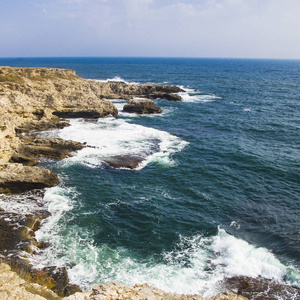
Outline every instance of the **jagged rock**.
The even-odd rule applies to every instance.
[[[57,159],[62,159],[68,157],[73,151],[81,150],[84,146],[82,143],[68,140],[64,140],[59,138],[53,138],[34,136],[21,136],[20,141],[21,143],[11,158],[10,162],[14,163],[18,162],[24,165],[33,165],[37,162],[35,158],[41,157],[45,157]]]
[[[18,193],[29,190],[36,189],[40,189],[57,185],[59,182],[57,175],[48,170],[35,167],[24,166],[21,164],[0,164],[0,193]]]
[[[0,103],[1,107],[0,122],[0,163],[7,163],[18,148],[20,143],[18,134],[25,132],[44,130],[52,128],[61,128],[68,125],[67,121],[61,119],[61,117],[75,117],[92,118],[105,117],[111,115],[116,117],[118,113],[117,109],[111,102],[103,99],[125,99],[129,100],[135,97],[153,99],[162,98],[170,100],[181,100],[181,97],[175,94],[183,91],[179,87],[166,85],[145,84],[139,85],[131,84],[127,84],[123,82],[103,82],[88,80],[78,77],[73,70],[44,68],[22,68],[0,67]],[[19,157],[16,161],[25,162],[23,158]]]
[[[27,281],[20,277],[16,272],[12,271],[9,265],[0,262],[0,299],[8,299],[31,300],[44,300],[48,299],[57,300],[62,299],[55,294],[55,293],[43,286],[38,284]]]
[[[163,94],[163,98],[170,101],[182,101],[182,97],[178,95],[174,94],[170,93],[172,94]]]
[[[156,99],[161,98],[166,99],[167,95],[176,93],[183,92],[183,90],[176,86],[165,85],[149,84],[136,85],[134,84],[127,84],[123,82],[98,82],[97,84],[93,84],[92,88],[95,93],[100,97],[108,99],[125,99],[129,100],[135,97],[152,99]]]
[[[76,293],[64,299],[73,300],[123,300],[127,299],[134,300],[196,300],[209,300],[208,298],[205,298],[199,295],[185,295],[173,293],[168,293],[158,288],[152,287],[147,284],[137,284],[131,287],[122,284],[116,283],[108,283],[104,284],[94,285],[91,292]],[[226,293],[210,298],[210,300],[248,300],[246,298],[230,293]]]
[[[262,278],[263,277],[254,278],[243,276],[237,276],[230,278],[226,278],[224,283],[224,289],[228,290],[253,300],[264,300],[287,299],[300,299],[300,289],[295,287],[290,286],[279,283],[273,280]]]
[[[162,112],[161,108],[151,101],[146,99],[142,99],[138,100],[131,100],[123,107],[123,111],[132,113],[143,114],[155,114],[160,113]]]
[[[52,278],[53,287],[50,289],[53,291],[58,295],[62,297],[64,296],[68,296],[77,292],[81,292],[81,290],[78,286],[71,284],[69,284],[69,280],[67,271],[65,267],[60,267],[60,268],[53,266],[51,267],[46,267],[39,271],[47,273],[46,274],[46,276],[48,276]]]
[[[125,155],[121,156],[115,156],[104,159],[104,162],[108,164],[110,166],[114,168],[121,169],[119,168],[133,169],[137,168],[139,164],[143,161],[143,158],[135,156]]]
[[[2,257],[9,256],[17,256],[19,251],[26,251],[27,253],[31,253],[34,251],[34,247],[38,247],[39,243],[35,240],[33,232],[38,229],[40,223],[44,217],[35,215],[21,215],[16,213],[8,212],[0,209],[0,234],[1,238],[0,243],[0,253]]]

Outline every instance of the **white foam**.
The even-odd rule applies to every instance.
[[[128,123],[125,119],[105,118],[94,122],[82,120],[82,119],[71,120],[71,126],[65,128],[61,130],[53,131],[53,135],[65,139],[70,139],[75,141],[84,142],[91,146],[83,149],[70,158],[63,160],[61,164],[80,163],[85,164],[91,167],[98,167],[102,165],[105,160],[115,156],[136,156],[142,158],[143,162],[139,168],[145,167],[150,162],[156,162],[161,159],[164,166],[168,160],[170,166],[174,165],[172,158],[172,154],[183,149],[187,143],[179,138],[166,132],[140,125]],[[51,132],[47,132],[47,135],[51,135]]]
[[[219,293],[218,282],[225,277],[237,275],[253,276],[261,276],[281,281],[290,269],[282,264],[271,252],[264,248],[257,248],[227,233],[223,229],[219,229],[217,235],[212,237],[195,236],[191,238],[180,237],[180,242],[173,251],[164,253],[160,264],[150,257],[146,260],[139,260],[128,250],[121,247],[111,249],[107,244],[96,245],[91,237],[92,233],[87,233],[76,225],[68,226],[68,233],[63,235],[58,231],[51,228],[57,221],[57,215],[61,218],[62,214],[57,214],[58,209],[52,210],[53,216],[47,219],[44,226],[39,230],[43,233],[37,236],[50,241],[51,246],[40,255],[35,255],[34,264],[39,263],[40,267],[53,264],[67,267],[71,282],[79,285],[84,289],[89,289],[93,284],[114,281],[129,285],[140,283],[147,283],[167,291],[188,294],[200,294],[206,297],[210,297]],[[61,222],[60,232],[65,231],[66,224]],[[51,192],[49,196],[54,197],[54,202],[57,196],[57,192]],[[299,271],[294,269],[294,275],[299,277]],[[68,209],[72,206],[68,203],[64,208]],[[60,207],[61,199],[57,201]],[[54,224],[50,219],[56,219]]]
[[[188,102],[209,102],[214,101],[218,99],[220,99],[222,98],[214,94],[204,94],[197,90],[196,90],[182,86],[178,86],[185,92],[179,92],[178,95],[182,97],[183,101]]]
[[[228,234],[224,229],[219,229],[219,234],[213,238],[213,242],[211,248],[214,252],[219,254],[211,261],[221,270],[219,271],[228,277],[236,275],[241,275],[253,277],[261,276],[265,278],[283,279],[284,275],[286,274],[287,268],[268,250],[262,247],[258,248],[249,244],[245,241],[238,239],[233,236]]]
[[[91,79],[94,81],[105,82],[105,83],[110,82],[122,82],[127,84],[131,84],[138,85],[141,83],[137,82],[129,82],[118,76],[113,77],[115,78],[108,78],[104,80],[95,79]]]
[[[22,195],[11,195],[13,196],[0,195],[0,208],[1,208],[7,212],[11,213],[24,214],[22,215],[29,214],[33,214],[37,212],[37,213],[45,210],[45,202],[42,196],[40,195],[34,195],[30,197],[20,194]]]

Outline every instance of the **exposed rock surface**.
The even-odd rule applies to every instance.
[[[46,169],[42,169],[37,167],[32,167],[24,166],[21,164],[9,164],[0,164],[0,193],[21,193],[19,192],[35,189],[41,189],[43,188],[57,185],[59,182],[58,176],[50,171]]]
[[[123,111],[132,113],[143,114],[155,114],[160,113],[162,112],[161,108],[151,101],[146,99],[142,99],[138,100],[131,100],[123,107]]]
[[[9,299],[14,300],[45,300],[43,299],[52,300],[57,300],[62,299],[53,292],[47,288],[39,284],[33,283],[29,281],[26,281],[20,277],[17,273],[12,271],[10,267],[6,264],[0,262],[0,299],[7,300]]]
[[[67,296],[76,292],[81,291],[79,287],[69,283],[68,274],[66,268],[62,267],[49,267],[41,269],[35,269],[28,261],[30,254],[34,253],[39,249],[47,246],[43,243],[37,241],[35,237],[35,231],[39,229],[41,222],[51,214],[43,208],[44,190],[34,190],[18,195],[0,195],[1,204],[0,213],[0,261],[9,264],[11,269],[19,274],[20,277],[28,282],[38,283],[50,289],[60,296]],[[22,203],[19,208],[18,203],[26,202],[28,208],[22,209]],[[12,206],[11,202],[16,203],[16,209]],[[7,284],[0,281],[0,284]]]
[[[117,109],[110,101],[104,100],[102,96],[94,92],[94,84],[101,84],[89,80],[85,80],[77,76],[74,71],[61,69],[35,68],[22,68],[0,67],[0,106],[1,110],[0,119],[0,163],[7,163],[21,145],[18,133],[43,130],[50,128],[58,128],[66,126],[69,123],[59,118],[64,116],[71,117],[86,117],[93,118],[104,117],[110,115],[116,116],[118,113]]]
[[[115,156],[107,158],[103,161],[106,163],[111,167],[121,169],[119,168],[133,169],[137,168],[139,165],[144,159],[142,157],[134,156],[125,155],[121,156]]]
[[[275,281],[259,277],[258,278],[254,278],[243,276],[238,276],[234,277],[225,279],[224,285],[225,289],[254,300],[267,300],[290,299],[300,299],[300,289],[298,288],[282,284]]]
[[[73,300],[83,300],[87,299],[92,300],[123,300],[127,299],[136,300],[190,300],[209,300],[206,298],[202,297],[199,295],[182,295],[174,293],[167,293],[157,288],[149,286],[148,284],[138,284],[132,287],[129,287],[121,284],[115,283],[107,283],[93,286],[93,290],[88,292],[76,293],[64,299]],[[226,294],[219,295],[215,297],[210,298],[210,300],[247,300],[247,298],[230,293],[224,293]]]
[[[81,150],[84,146],[82,143],[73,141],[65,140],[57,138],[47,138],[36,136],[29,136],[20,136],[20,144],[18,148],[12,156],[10,162],[18,163],[22,163],[24,165],[33,165],[37,163],[36,158],[41,157],[45,157],[57,159],[62,159],[68,157],[73,151]]]
[[[19,148],[21,143],[18,134],[25,132],[44,130],[51,128],[60,128],[68,125],[67,121],[60,118],[97,118],[111,115],[116,117],[118,113],[117,109],[111,102],[103,99],[125,99],[129,100],[135,97],[153,99],[162,98],[170,100],[183,100],[176,93],[183,91],[176,86],[147,84],[140,85],[128,84],[121,82],[103,82],[88,80],[78,77],[73,70],[44,68],[22,68],[0,67],[0,107],[1,111],[0,118],[0,163],[7,163],[14,154]]]
[[[124,99],[129,100],[135,97],[151,99],[162,99],[171,100],[182,101],[182,98],[178,95],[175,94],[184,91],[176,86],[165,85],[147,84],[138,85],[132,84],[127,84],[123,82],[109,82],[103,83],[101,82],[93,86],[94,92],[101,97],[108,99]]]

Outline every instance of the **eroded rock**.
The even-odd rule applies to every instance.
[[[298,288],[282,284],[273,280],[267,279],[260,277],[254,278],[243,276],[236,276],[231,278],[226,278],[224,282],[224,287],[225,289],[253,300],[265,300],[288,299],[300,299],[300,289]]]
[[[27,135],[29,136],[20,136],[20,144],[18,148],[12,156],[10,162],[14,163],[18,162],[26,165],[34,165],[36,161],[36,158],[43,157],[58,159],[62,159],[67,157],[71,155],[71,153],[82,149],[85,145],[79,142],[69,140],[65,140],[58,138],[53,138],[45,137],[33,136]]]
[[[208,299],[203,297],[199,295],[187,295],[172,293],[168,293],[160,289],[150,286],[147,284],[137,284],[134,286],[126,286],[122,284],[116,283],[108,283],[104,284],[94,285],[91,292],[76,293],[64,299],[73,300],[115,300],[123,300],[127,299],[136,300],[210,300],[247,300],[247,298],[233,294],[228,292]]]
[[[137,100],[131,100],[123,107],[123,111],[132,113],[141,114],[155,114],[160,113],[162,112],[161,108],[151,101],[146,99],[141,99]]]
[[[43,169],[36,167],[23,166],[22,164],[11,164],[0,164],[0,193],[12,193],[12,194],[34,189],[40,189],[57,185],[59,183],[59,179],[57,175],[53,173],[49,170]]]
[[[143,158],[138,156],[125,155],[115,156],[104,159],[104,162],[108,164],[110,166],[114,168],[121,169],[119,168],[133,169],[137,168],[142,161],[144,160]]]

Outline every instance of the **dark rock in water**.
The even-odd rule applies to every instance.
[[[75,110],[72,110],[68,111],[57,111],[53,112],[53,115],[55,115],[61,118],[86,118],[97,119],[101,117],[102,117],[101,113],[97,111],[93,110],[81,110],[77,111]]]
[[[24,166],[20,164],[15,164],[10,163],[8,164],[0,164],[0,193],[13,194],[31,190],[34,189],[40,189],[57,185],[59,183],[59,179],[57,175],[48,170],[35,167]]]
[[[133,156],[126,155],[122,156],[116,156],[108,158],[104,160],[108,165],[114,168],[121,168],[134,169],[138,167],[139,165],[143,160],[141,157],[135,157]]]
[[[254,278],[243,276],[237,276],[230,278],[226,278],[224,282],[224,289],[228,290],[239,295],[255,300],[267,300],[290,299],[300,299],[300,289],[290,286],[279,283],[273,280],[262,278],[263,277]]]
[[[123,111],[132,113],[143,114],[153,114],[160,113],[162,112],[161,108],[151,101],[146,99],[143,99],[139,100],[131,100],[123,107]]]
[[[165,99],[171,101],[182,101],[182,97],[176,94],[172,94],[172,93],[170,94],[163,94],[163,99]]]
[[[150,99],[165,99],[169,101],[182,101],[182,97],[176,94],[170,93],[153,93],[155,94],[150,94],[146,96]]]
[[[164,94],[164,99],[171,101],[182,101],[182,97],[176,94]]]

